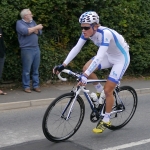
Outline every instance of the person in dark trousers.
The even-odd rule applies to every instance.
[[[42,24],[38,24],[38,26],[34,20],[33,21],[33,16],[30,10],[31,9],[23,9],[20,14],[20,15],[22,19],[17,21],[16,26],[16,30],[18,35],[18,39],[20,46],[21,50],[22,68],[22,80],[24,91],[28,93],[31,93],[30,82],[30,72],[32,77],[32,82],[33,90],[37,92],[41,92],[41,91],[39,87],[39,71],[38,71],[40,63],[40,50],[38,42],[38,36],[42,34],[42,28],[43,28]]]
[[[1,26],[0,29],[0,79],[1,79],[4,65],[5,59],[5,48],[3,36],[3,32]],[[5,95],[8,93],[6,93],[1,90],[0,91],[0,95]]]

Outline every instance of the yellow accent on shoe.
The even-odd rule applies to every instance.
[[[111,126],[111,122],[106,122],[100,121],[100,122],[97,126],[97,127],[93,129],[93,132],[96,133],[102,133],[106,128],[107,125],[108,127]]]
[[[99,100],[99,98],[101,93],[96,93],[96,94]]]

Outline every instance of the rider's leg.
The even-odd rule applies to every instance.
[[[104,87],[104,90],[106,98],[106,106],[105,115],[103,119],[104,122],[110,122],[110,113],[112,110],[112,109],[114,102],[113,90],[115,89],[116,85],[117,84],[109,80],[108,79]]]
[[[109,62],[108,57],[106,54],[103,58],[102,63],[101,61],[101,65],[100,63],[99,65],[95,70],[95,71],[108,68],[112,67],[112,64]],[[103,85],[102,85],[98,82],[96,82],[92,84],[96,87],[95,88],[97,93],[101,93],[103,89]],[[86,71],[89,66],[93,60],[94,57],[91,59],[84,65],[83,70],[84,71]],[[93,72],[93,74],[92,72],[88,78],[91,79],[98,79],[97,75]]]
[[[116,64],[114,64],[111,70],[110,74],[106,83],[104,87],[104,91],[106,96],[106,106],[105,115],[103,119],[103,120],[100,121],[96,128],[93,129],[93,132],[96,133],[102,133],[105,129],[105,128],[110,126],[111,125],[110,120],[110,112],[112,111],[112,107],[114,103],[113,91],[116,85],[119,82],[128,66],[129,62],[128,60],[128,64],[127,62],[125,66],[124,63]],[[120,60],[122,60],[121,58]]]
[[[93,129],[93,132],[96,133],[102,133],[106,128],[107,125],[109,127],[111,125],[110,120],[110,113],[112,110],[112,109],[114,102],[113,91],[116,85],[117,84],[109,80],[108,79],[104,87],[104,90],[106,98],[106,105],[105,110],[106,108],[104,118],[100,121],[97,127]]]
[[[112,110],[112,109],[114,102],[113,91],[116,85],[117,84],[109,80],[107,80],[106,85],[105,83],[104,89],[106,100],[105,114],[104,117],[99,123],[97,127],[93,129],[93,132],[96,133],[102,133],[106,128],[107,125],[109,127],[111,125],[110,120],[110,113]]]
[[[100,121],[97,127],[93,129],[93,132],[96,133],[102,133],[105,129],[107,125],[109,127],[111,125],[110,120],[110,113],[112,110],[112,109],[114,102],[113,91],[116,85],[117,84],[109,80],[108,79],[104,87],[104,90],[106,98],[106,106],[105,115],[102,121]]]

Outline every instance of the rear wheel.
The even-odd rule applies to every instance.
[[[57,98],[50,104],[45,113],[44,116],[42,125],[43,131],[44,134],[47,139],[54,142],[58,142],[63,141],[69,138],[74,135],[79,128],[84,118],[85,110],[85,106],[83,100],[80,96],[77,96],[77,100],[76,98],[71,114],[70,113],[69,117],[67,121],[68,110],[69,111],[75,95],[73,92],[72,92],[61,95]]]
[[[113,126],[109,127],[109,129],[114,130],[120,129],[121,128],[125,126],[132,118],[135,112],[137,107],[138,99],[136,92],[132,87],[128,86],[123,86],[119,88],[117,92],[118,92],[118,97],[120,98],[117,98],[117,94],[116,96],[114,93],[115,101],[113,108],[112,112],[113,111],[118,111],[118,113],[115,113],[111,115],[111,123],[112,125]]]

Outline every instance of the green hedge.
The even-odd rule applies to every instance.
[[[150,73],[150,37],[149,33],[150,29],[150,10],[149,12],[150,4],[150,0],[145,1],[141,0],[88,0],[90,1],[82,0],[78,0],[77,2],[70,0],[27,0],[23,1],[17,0],[1,0],[0,5],[0,22],[5,34],[5,41],[7,48],[6,60],[3,75],[4,80],[15,80],[21,81],[21,68],[20,51],[15,27],[17,19],[20,19],[20,11],[25,8],[30,8],[30,9],[34,15],[34,20],[38,23],[42,23],[44,27],[43,30],[43,35],[39,39],[41,51],[40,80],[46,81],[51,78],[53,66],[62,63],[64,59],[70,50],[76,43],[81,33],[80,26],[78,19],[82,13],[89,10],[93,10],[97,12],[100,16],[101,24],[108,27],[112,28],[123,34],[130,46],[131,62],[126,74],[133,75],[139,75],[143,74]],[[74,70],[80,70],[86,61],[90,59],[97,51],[97,47],[95,46],[89,40],[86,44],[80,54],[71,62],[69,66]],[[102,76],[107,72],[99,72],[99,75]]]

